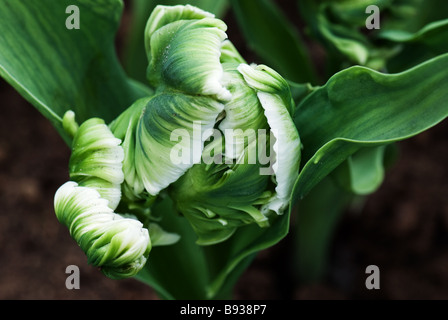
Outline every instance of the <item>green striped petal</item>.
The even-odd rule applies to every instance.
[[[250,66],[242,64],[237,68],[243,76],[249,86],[256,90],[259,99],[272,132],[276,140],[273,146],[275,161],[272,167],[275,176],[276,188],[276,196],[264,207],[263,211],[272,210],[280,214],[287,208],[294,182],[298,176],[300,163],[301,149],[300,137],[294,124],[291,117],[292,101],[288,86],[285,80],[277,73],[273,70],[263,65],[255,66]]]
[[[205,18],[214,18],[213,14],[191,5],[183,5],[169,6],[159,5],[154,8],[147,22],[145,33],[145,40],[149,40],[156,31],[161,28],[174,22],[182,20],[199,20]],[[149,53],[150,44],[149,42],[145,42],[146,48]]]
[[[124,180],[124,174],[122,170],[122,164],[124,157],[124,152],[121,146],[121,140],[116,138],[102,119],[97,118],[93,118],[84,122],[75,133],[72,145],[72,153],[70,158],[69,167],[70,179],[84,186],[94,187],[101,195],[101,196],[109,201],[109,205],[113,210],[117,207],[121,197],[120,185]]]
[[[123,187],[124,194],[129,198],[140,198],[140,196],[144,190],[144,186],[142,181],[137,174],[135,157],[136,141],[136,128],[144,109],[151,98],[143,98],[138,100],[109,125],[109,126],[115,137],[123,140],[121,145],[124,151],[123,168],[122,168],[124,175],[125,183]]]
[[[220,62],[221,48],[222,43],[227,37],[225,32],[227,28],[224,22],[201,10],[190,6],[162,7],[158,6],[149,18],[145,32],[145,40],[149,63],[147,74],[150,84],[159,90],[165,86],[190,94],[210,95],[220,100],[230,100],[230,93],[221,83],[223,72]]]
[[[219,125],[219,129],[222,131],[225,138],[225,158],[238,159],[243,155],[245,148],[254,141],[256,141],[260,129],[268,129],[266,117],[264,116],[263,109],[259,101],[255,90],[245,84],[245,80],[237,70],[238,64],[232,63],[226,63],[224,66],[225,72],[224,83],[232,95],[232,99],[225,103],[225,117]],[[256,158],[251,163],[257,163]]]
[[[149,195],[156,195],[181,176],[196,163],[200,162],[205,140],[209,137],[217,119],[224,107],[221,103],[207,97],[185,95],[180,93],[171,92],[158,94],[150,99],[142,111],[135,129],[135,148],[134,152],[136,173]]]
[[[221,63],[239,63],[237,64],[243,63],[247,63],[237,50],[231,41],[227,40],[226,40],[222,42],[221,49],[221,58],[220,56]]]
[[[56,191],[54,202],[55,212],[60,223],[68,227],[71,235],[88,257],[88,262],[94,266],[100,267],[102,272],[107,276],[114,279],[120,279],[134,276],[142,269],[146,262],[151,248],[151,243],[148,232],[138,220],[123,217],[115,213],[108,205],[108,201],[102,197],[94,188],[79,186],[76,182],[68,181]]]

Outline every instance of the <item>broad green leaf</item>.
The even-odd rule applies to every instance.
[[[333,76],[326,84],[309,95],[297,108],[294,119],[301,136],[304,147],[302,158],[305,162],[295,186],[292,199],[302,198],[320,181],[350,156],[362,148],[385,145],[411,137],[439,123],[448,116],[448,93],[446,89],[448,84],[448,54],[433,59],[405,72],[397,74],[383,74],[364,67],[352,67]]]
[[[115,53],[114,38],[120,22],[123,5],[120,0],[103,0],[100,4],[85,0],[75,2],[79,10],[80,29],[67,29],[66,21],[73,12],[66,13],[67,7],[75,3],[69,0],[43,0],[37,1],[15,0],[0,0],[0,75],[16,89],[19,93],[39,110],[45,117],[49,119],[66,141],[70,140],[62,128],[62,117],[67,110],[75,110],[77,122],[82,122],[88,118],[98,116],[109,122],[139,97],[148,94],[147,89],[129,80],[120,65]]]
[[[263,64],[269,65],[289,80],[301,83],[306,82],[314,83],[316,79],[315,72],[306,47],[299,34],[277,6],[270,0],[232,0],[230,1],[240,27],[248,44],[260,58]]]
[[[125,49],[122,57],[125,69],[129,75],[131,77],[139,81],[146,83],[146,71],[148,62],[143,40],[145,27],[150,14],[157,5],[184,5],[189,4],[214,14],[218,18],[222,18],[228,7],[228,0],[189,0],[132,0],[130,3],[132,20],[131,18]]]

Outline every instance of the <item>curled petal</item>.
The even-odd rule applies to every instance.
[[[220,60],[222,42],[227,38],[226,31],[227,27],[224,22],[201,10],[190,6],[180,6],[168,7],[158,6],[148,20],[145,35],[145,40],[149,63],[147,74],[151,85],[159,88],[165,86],[190,94],[210,95],[220,100],[230,100],[230,93],[221,83],[223,72]]]
[[[151,248],[151,243],[148,232],[138,220],[123,217],[117,214],[108,206],[108,202],[93,188],[80,186],[75,182],[69,181],[60,187],[55,194],[54,205],[57,218],[64,225],[68,227],[71,235],[86,254],[89,263],[100,268],[103,273],[112,279],[120,279],[134,276],[145,264]]]
[[[136,102],[136,108],[132,107],[128,111],[136,113],[131,116],[125,116],[112,126],[113,131],[118,133],[120,126],[128,126],[126,119],[135,119],[135,126],[130,130],[134,131],[125,134],[124,146],[127,154],[123,170],[132,173],[132,183],[136,192],[142,191],[137,189],[143,186],[150,195],[155,196],[184,174],[191,167],[200,160],[205,141],[209,138],[208,132],[213,128],[219,115],[223,111],[224,105],[209,97],[185,95],[177,92],[167,92],[158,94],[148,99],[141,100]]]
[[[121,146],[121,140],[115,137],[102,119],[93,118],[84,122],[76,132],[73,140],[72,149],[69,165],[70,179],[77,182],[81,185],[88,186],[95,188],[103,197],[109,201],[109,205],[113,210],[117,207],[121,196],[120,185],[124,180],[124,175],[122,169],[122,164],[124,157],[124,152]]]
[[[224,68],[225,72],[224,83],[232,95],[232,100],[225,102],[225,117],[219,125],[219,129],[223,132],[225,139],[225,154],[227,158],[236,159],[242,156],[246,147],[251,143],[256,140],[259,129],[267,129],[268,125],[255,90],[246,85],[245,81],[237,69],[238,64],[232,63],[225,63]]]
[[[148,98],[142,98],[138,100],[115,120],[109,126],[114,135],[115,136],[123,141],[121,145],[124,151],[123,168],[122,168],[124,175],[125,183],[123,187],[124,194],[127,189],[132,196],[128,195],[130,198],[135,197],[139,198],[145,189],[142,181],[139,177],[136,168],[136,160],[135,156],[136,142],[136,128],[144,109],[151,98]]]
[[[273,166],[273,170],[275,175],[276,189],[275,187],[276,194],[270,202],[264,206],[263,211],[274,210],[277,214],[281,214],[288,205],[294,182],[299,174],[299,170],[301,153],[301,144],[299,135],[296,127],[293,122],[291,117],[292,103],[289,88],[285,80],[273,70],[265,66],[250,66],[241,64],[238,68],[249,86],[253,88],[257,91],[257,95],[262,106],[271,131],[276,139],[273,145],[275,160]]]
[[[243,63],[238,66],[238,70],[243,76],[247,84],[252,88],[258,92],[263,92],[268,93],[279,96],[282,100],[284,105],[287,109],[292,116],[293,110],[293,102],[290,91],[290,88],[287,82],[281,75],[271,68],[264,65],[254,65],[256,64],[248,65]]]
[[[189,5],[166,6],[162,5],[158,5],[153,11],[148,19],[145,34],[147,36],[146,40],[149,40],[156,31],[161,28],[171,23],[181,20],[197,20],[205,18],[214,18],[213,14],[196,7]],[[147,47],[146,48],[148,52],[150,48],[150,44],[146,42]]]

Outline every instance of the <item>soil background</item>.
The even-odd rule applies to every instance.
[[[237,299],[448,299],[448,124],[446,120],[433,128],[415,137],[399,143],[400,154],[397,162],[387,173],[385,181],[379,190],[369,197],[360,212],[347,211],[338,225],[331,248],[327,276],[319,283],[305,285],[294,282],[290,262],[291,238],[287,237],[277,245],[260,253],[238,282],[233,296]],[[53,210],[53,196],[58,187],[68,179],[69,149],[46,119],[2,79],[0,87],[0,299],[158,299],[152,289],[134,279],[110,280],[88,264],[84,254],[71,238],[65,228],[58,223]],[[379,290],[367,290],[365,286],[366,275],[365,268],[373,263],[381,270],[381,286]],[[68,265],[79,265],[81,277],[79,290],[68,290],[65,285],[67,275],[64,271]]]

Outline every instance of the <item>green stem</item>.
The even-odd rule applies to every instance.
[[[337,187],[330,177],[327,177],[318,184],[305,198],[298,202],[298,215],[295,228],[294,240],[295,248],[295,267],[297,279],[301,284],[317,282],[321,281],[326,274],[328,261],[328,255],[334,232],[342,214],[348,206],[353,198],[353,195]]]

